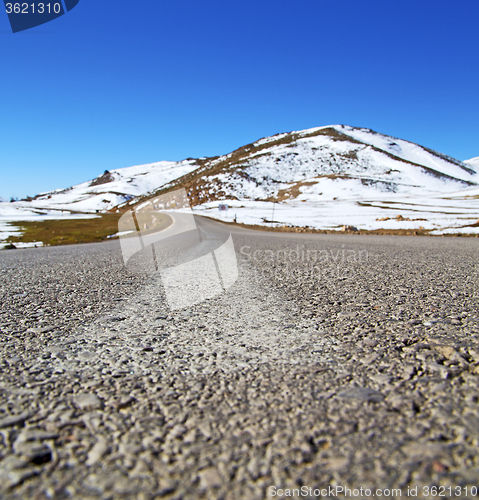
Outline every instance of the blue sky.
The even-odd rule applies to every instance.
[[[11,34],[6,12],[0,11],[0,197],[24,196],[89,180],[106,170],[157,161],[223,154],[259,138],[281,132],[337,123],[365,127],[422,144],[462,160],[479,155],[479,0],[444,1],[308,0],[203,1],[177,0],[81,0],[73,10],[50,23],[21,33]]]

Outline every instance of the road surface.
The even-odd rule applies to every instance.
[[[337,491],[329,487],[369,488],[373,497],[379,489],[403,489],[439,486],[460,488],[461,498],[469,497],[464,487],[479,486],[479,416],[479,366],[478,241],[474,239],[268,233],[233,228],[202,218],[200,243],[179,239],[156,258],[161,262],[210,253],[232,233],[239,273],[236,283],[220,294],[185,309],[170,311],[160,272],[124,266],[119,242],[0,252],[1,288],[0,345],[0,490],[3,498],[99,498],[178,499],[214,498],[235,499],[286,498],[296,490],[296,498],[335,498]]]

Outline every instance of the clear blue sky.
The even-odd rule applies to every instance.
[[[479,155],[479,0],[420,0],[382,1],[270,0],[213,1],[167,0],[81,0],[73,10],[50,23],[12,35],[6,13],[0,10],[0,197],[24,196],[89,180],[106,170],[157,161],[223,154],[259,138],[280,132],[338,123],[365,127],[422,144],[462,160]]]

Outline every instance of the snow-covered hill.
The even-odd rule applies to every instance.
[[[61,189],[37,195],[28,205],[18,201],[18,205],[51,210],[64,210],[86,212],[106,211],[124,202],[145,194],[164,184],[184,175],[198,167],[193,160],[185,160],[181,162],[173,162],[165,161],[107,171],[97,178],[66,189]]]
[[[106,211],[146,193],[197,168],[194,160],[189,159],[179,162],[166,161],[106,171],[97,178],[66,189],[59,189],[49,192],[39,194],[32,199],[13,202],[0,201],[0,244],[10,236],[15,236],[20,232],[11,225],[17,221],[60,219],[65,218],[93,218],[96,213]]]
[[[194,204],[226,199],[243,200],[283,201],[295,199],[308,202],[343,198],[360,199],[393,194],[415,195],[452,192],[479,184],[479,177],[474,167],[413,143],[376,133],[370,130],[337,125],[312,129],[269,137],[243,147],[227,155],[203,161],[201,167],[167,186],[172,187],[179,184],[187,187]]]
[[[186,188],[195,211],[215,218],[262,225],[290,225],[337,230],[347,224],[363,229],[404,229],[431,230],[434,234],[452,232],[479,233],[477,224],[479,217],[479,168],[410,142],[377,133],[371,130],[336,125],[282,134],[262,139],[221,157],[200,160],[198,169],[160,188],[154,195],[182,186]],[[227,214],[219,213],[217,209],[219,200],[226,200],[231,208]],[[137,204],[139,200],[132,200],[131,205]]]

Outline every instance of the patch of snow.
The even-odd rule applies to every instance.
[[[14,245],[16,249],[34,248],[43,247],[43,242],[28,242],[26,243],[22,242],[15,242]],[[4,249],[7,245],[8,244],[4,242],[0,242],[0,248]]]
[[[473,158],[472,158],[463,162],[464,163],[471,167],[472,167],[477,170],[479,170],[479,157],[475,157]]]
[[[0,244],[5,244],[5,241],[11,236],[20,236],[21,230],[14,224],[18,224],[24,221],[39,221],[63,219],[86,219],[99,217],[97,215],[77,213],[71,213],[70,211],[41,209],[30,208],[23,205],[27,202],[0,202]]]
[[[30,202],[23,202],[24,206],[30,208],[44,208],[96,213],[109,210],[137,196],[143,195],[198,168],[193,160],[185,160],[181,162],[166,161],[111,170],[110,173],[114,180],[102,184],[91,186],[92,181],[88,181],[66,189],[61,189],[40,195],[37,199]]]
[[[132,230],[130,231],[121,231],[116,233],[112,235],[107,236],[108,239],[124,236],[128,234],[134,233],[136,231],[132,231]]]
[[[405,160],[417,164],[422,165],[455,178],[467,181],[479,182],[479,178],[473,179],[473,176],[459,166],[438,155],[434,155],[421,146],[407,141],[376,133],[367,129],[360,129],[342,125],[333,127],[337,130],[361,142],[371,145]]]
[[[367,230],[383,229],[434,230],[433,234],[461,233],[474,234],[479,233],[479,227],[463,227],[479,222],[479,199],[471,197],[479,188],[455,193],[452,197],[443,198],[438,196],[424,197],[403,196],[394,194],[382,199],[365,199],[358,202],[355,198],[335,200],[295,200],[279,203],[249,200],[226,200],[230,210],[224,213],[218,211],[218,202],[210,202],[194,207],[194,213],[232,223],[235,217],[237,222],[251,225],[308,227],[316,229],[331,230],[340,230],[344,224]]]
[[[287,136],[289,134],[287,133],[281,133],[276,135],[268,137],[263,138],[253,143],[254,146],[261,146],[281,139]]]

